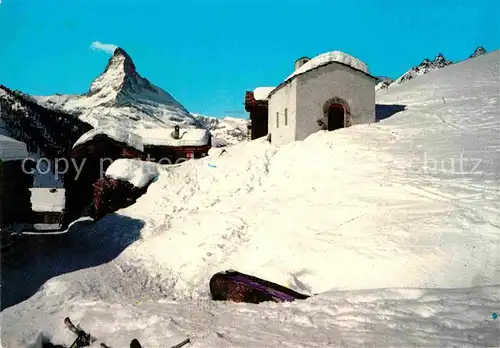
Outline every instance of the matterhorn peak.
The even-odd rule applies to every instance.
[[[468,57],[469,59],[472,58],[476,57],[483,54],[487,53],[487,52],[485,48],[481,46],[480,46],[476,48],[473,54]]]
[[[126,75],[133,75],[136,71],[135,65],[132,59],[124,49],[117,47],[114,52],[113,55],[109,61],[107,66],[105,72],[111,67],[117,67],[124,70]]]
[[[118,47],[115,50],[112,56],[109,60],[103,73],[92,82],[88,95],[91,96],[102,92],[107,89],[107,94],[113,92],[118,93],[124,90],[129,83],[130,85],[130,80],[135,80],[137,77],[136,67],[131,58],[123,49]]]
[[[182,111],[185,115],[188,112],[168,93],[150,83],[147,79],[140,76],[132,59],[123,48],[116,48],[112,56],[109,60],[103,73],[94,80],[91,85],[87,97],[92,98],[92,105],[109,106],[119,106],[133,105],[137,108],[139,104],[144,103],[149,104],[152,102],[167,105]]]

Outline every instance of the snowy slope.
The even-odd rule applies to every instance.
[[[258,140],[211,152],[209,157],[173,168],[161,168],[159,178],[136,204],[107,217],[91,228],[82,228],[69,236],[72,243],[37,260],[3,274],[3,300],[13,304],[34,293],[30,299],[1,311],[3,341],[35,341],[41,331],[60,343],[72,340],[61,324],[67,312],[114,347],[123,346],[135,336],[151,347],[170,346],[189,336],[194,342],[188,347],[498,347],[500,326],[491,313],[500,311],[500,181],[499,50],[435,71],[379,94],[377,104],[406,105],[406,109],[376,124],[356,126],[329,133],[320,131],[304,141],[277,147]],[[208,280],[214,272],[229,268],[247,272],[310,294],[322,293],[297,303],[255,305],[215,303],[208,300]],[[30,278],[43,288],[26,293]]]
[[[138,257],[180,277],[177,281],[178,290],[188,296],[204,292],[208,276],[222,267],[230,267],[260,275],[313,293],[337,289],[354,289],[376,287],[452,287],[473,286],[500,279],[498,264],[492,261],[498,249],[492,242],[498,239],[498,169],[498,81],[491,78],[498,69],[498,52],[478,59],[482,65],[465,62],[425,77],[418,83],[411,83],[383,96],[378,103],[406,105],[408,109],[378,125],[362,126],[333,133],[318,133],[303,141],[279,149],[262,142],[239,145],[226,154],[190,163],[162,176],[143,199],[124,214],[147,221],[141,235],[154,237],[137,250]],[[335,158],[335,161],[318,162],[317,158]],[[346,258],[352,264],[344,271],[343,262]],[[190,253],[185,253],[181,246],[190,244]],[[280,253],[284,240],[289,240],[285,251]],[[477,260],[478,253],[492,257]],[[481,222],[481,226],[471,227],[473,222]],[[445,243],[447,249],[439,248],[440,243]],[[434,159],[440,166],[433,168]],[[368,273],[374,266],[378,271]],[[336,273],[334,283],[330,275]],[[164,253],[165,247],[173,252]],[[302,289],[296,283],[305,284]]]

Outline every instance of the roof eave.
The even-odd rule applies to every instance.
[[[299,74],[295,75],[291,78],[286,80],[281,83],[273,90],[269,93],[268,98],[268,99],[280,89],[289,83],[291,83],[293,80],[299,76],[301,76],[325,66],[327,66],[335,63],[341,65],[345,66],[353,70],[361,73],[375,82],[379,80],[374,76],[361,70],[352,67],[352,66],[340,62],[332,61],[333,62],[329,62],[319,65],[316,67]]]

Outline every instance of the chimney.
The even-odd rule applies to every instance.
[[[300,69],[299,68],[310,60],[310,58],[306,57],[302,57],[298,59],[297,59],[294,64],[294,70]]]

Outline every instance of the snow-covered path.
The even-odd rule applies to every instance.
[[[40,331],[52,336],[60,343],[72,339],[62,326],[62,319],[69,314],[114,346],[125,346],[135,336],[151,347],[170,346],[190,335],[193,347],[450,347],[497,346],[500,341],[500,319],[493,319],[492,313],[500,313],[500,119],[499,50],[428,74],[378,93],[377,103],[398,112],[379,123],[314,134],[306,140],[278,148],[259,140],[234,146],[223,153],[216,148],[209,157],[170,169],[164,168],[159,179],[136,204],[68,236],[71,244],[59,253],[38,253],[34,263],[2,273],[2,291],[12,302],[1,314],[3,341],[34,341]],[[253,305],[209,302],[207,281],[214,272],[230,268],[256,275],[309,294],[322,293],[308,300],[287,304]],[[25,277],[38,279],[29,291],[22,289]],[[14,293],[21,288],[25,296]],[[31,298],[11,307],[25,297]]]

